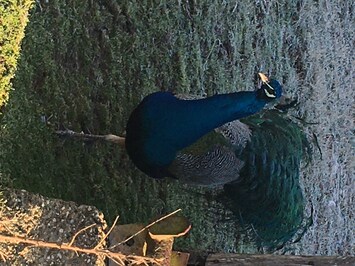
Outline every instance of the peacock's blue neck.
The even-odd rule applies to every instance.
[[[258,112],[264,107],[268,100],[258,98],[256,92],[238,92],[234,93],[217,95],[208,98],[196,100],[184,100],[178,99],[170,93],[166,92],[160,92],[149,95],[145,98],[132,114],[129,122],[127,126],[127,134],[126,145],[132,159],[136,158],[136,165],[143,163],[145,164],[139,168],[146,168],[147,165],[157,167],[167,167],[174,159],[177,152],[195,142],[201,137],[212,130],[228,122],[248,116]],[[138,151],[138,145],[143,145],[142,150]],[[149,173],[154,176],[159,174]]]
[[[173,136],[169,141],[173,142],[177,150],[182,149],[190,145],[207,133],[216,128],[228,122],[254,114],[260,111],[265,105],[267,101],[257,98],[255,92],[238,92],[236,93],[216,95],[205,99],[193,100],[181,100],[171,96],[166,98],[165,106],[162,112],[166,114],[165,116],[169,118],[166,123],[162,122],[160,124],[159,132],[168,134],[165,136]],[[162,127],[164,124],[164,130]]]

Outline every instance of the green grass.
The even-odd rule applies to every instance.
[[[207,200],[202,189],[189,188],[172,181],[158,181],[150,179],[138,171],[129,160],[125,152],[114,146],[103,143],[86,144],[69,140],[60,139],[52,133],[63,126],[73,130],[104,134],[108,133],[123,134],[129,114],[145,95],[160,90],[206,95],[254,88],[257,80],[256,73],[260,71],[268,72],[286,85],[287,90],[292,92],[298,85],[297,81],[303,70],[299,60],[304,45],[302,41],[303,31],[298,25],[299,13],[302,1],[273,1],[267,4],[263,1],[200,1],[125,1],[120,6],[114,1],[65,1],[53,0],[36,6],[32,13],[23,43],[21,55],[9,102],[1,118],[0,160],[3,185],[24,189],[44,195],[96,206],[103,211],[110,222],[118,214],[122,223],[148,221],[151,217],[179,208],[193,221],[193,229],[189,237],[178,242],[183,248],[234,251],[247,251],[253,246],[250,242],[237,247],[233,221],[223,222],[218,219],[224,216],[220,206]],[[41,122],[42,115],[48,118],[48,124]]]
[[[33,5],[34,1],[30,0],[19,1],[13,0],[9,0],[0,4],[0,12],[1,16],[0,23],[0,107],[2,107],[7,100],[9,92],[11,89],[11,80],[14,76],[16,65],[20,52],[20,45],[24,35],[24,29],[28,21],[28,15],[29,11]]]

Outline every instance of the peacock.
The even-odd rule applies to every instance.
[[[128,119],[124,144],[130,158],[140,170],[149,176],[158,179],[171,177],[187,184],[216,188],[221,188],[216,198],[232,211],[240,222],[253,230],[259,241],[270,246],[288,241],[300,229],[303,219],[304,201],[299,182],[299,168],[305,145],[305,137],[299,126],[277,110],[266,110],[265,106],[278,100],[282,95],[282,87],[279,81],[271,79],[259,72],[262,82],[261,87],[253,91],[243,91],[225,94],[219,94],[205,98],[176,95],[170,92],[157,92],[146,96],[133,111]],[[118,140],[112,135],[97,136],[109,140]],[[122,143],[122,138],[117,141]]]
[[[261,88],[255,91],[244,91],[225,94],[220,94],[201,99],[184,99],[169,92],[157,92],[146,96],[130,115],[126,129],[126,149],[132,161],[141,171],[154,178],[172,177],[188,183],[208,186],[221,185],[238,179],[243,163],[237,155],[235,151],[243,149],[251,133],[247,126],[237,120],[259,113],[266,104],[282,96],[282,88],[279,82],[273,79],[269,81],[265,74],[259,73],[263,81]]]
[[[160,179],[169,176],[185,183],[210,187],[223,186],[223,191],[216,197],[236,215],[241,222],[253,228],[259,242],[272,246],[286,242],[298,231],[303,221],[304,201],[299,182],[299,168],[306,141],[303,133],[297,125],[276,110],[262,110],[266,105],[280,98],[282,94],[282,86],[276,79],[269,79],[266,75],[259,73],[263,85],[255,91],[244,91],[218,95],[202,99],[189,99],[166,92],[157,92],[146,97],[132,113],[127,123],[126,148],[131,159],[138,168],[151,177]]]

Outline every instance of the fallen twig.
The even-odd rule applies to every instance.
[[[99,256],[104,256],[113,259],[117,262],[121,263],[121,265],[125,265],[124,262],[127,261],[133,261],[141,263],[150,263],[154,265],[160,265],[160,260],[147,257],[129,255],[129,256],[120,253],[114,252],[109,251],[111,250],[105,249],[98,249],[82,248],[74,246],[67,244],[61,244],[53,242],[49,242],[27,238],[16,236],[6,236],[0,234],[0,242],[4,243],[19,244],[25,244],[35,246],[41,248],[50,248],[69,251],[77,252]]]
[[[117,216],[114,222],[109,230],[105,235],[99,242],[95,247],[94,249],[98,248],[108,236],[111,232],[115,226],[118,220],[119,216]]]
[[[72,238],[72,239],[68,245],[71,246],[72,246],[72,245],[74,242],[77,236],[84,231],[85,231],[90,228],[96,225],[97,224],[92,224],[86,227],[81,229],[76,233],[75,234]]]

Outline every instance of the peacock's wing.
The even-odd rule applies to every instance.
[[[225,185],[222,197],[224,202],[243,222],[252,226],[260,242],[266,243],[270,246],[286,241],[291,238],[300,226],[303,220],[304,201],[299,181],[299,174],[300,162],[305,148],[306,140],[304,134],[297,125],[277,112],[271,111],[266,111],[263,113],[241,120],[252,129],[252,136],[250,140],[242,153],[242,157],[245,163],[244,167],[240,172],[240,178],[238,183],[233,183]]]
[[[243,150],[251,136],[251,132],[248,126],[238,121],[232,121],[214,130],[207,134],[192,145],[180,151],[177,155],[169,170],[177,179],[186,183],[205,186],[216,186],[221,185],[238,180],[240,171],[244,165],[243,161],[239,159],[237,155]]]

